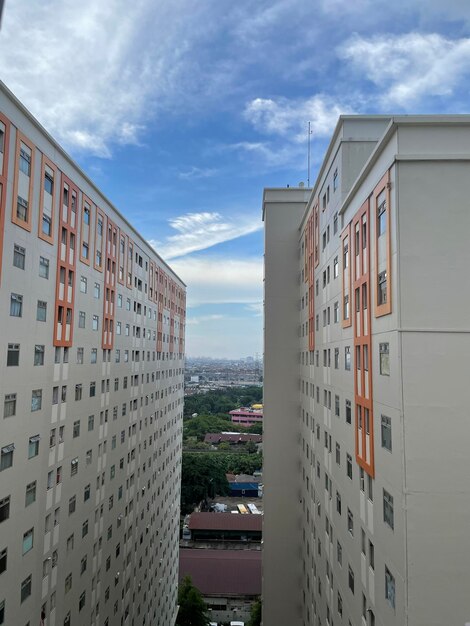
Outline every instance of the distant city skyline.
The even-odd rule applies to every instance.
[[[182,0],[142,0],[131,5],[123,0],[65,0],[60,3],[19,0],[5,3],[0,34],[0,59],[3,81],[75,159],[116,206],[188,285],[187,353],[229,357],[262,350],[263,248],[260,189],[307,183],[307,123],[312,121],[312,165],[310,179],[314,180],[328,139],[341,113],[455,113],[468,111],[467,80],[470,64],[470,5],[455,1],[423,0],[388,2],[384,0],[265,0],[228,3]],[[18,31],[29,45],[18,46]]]

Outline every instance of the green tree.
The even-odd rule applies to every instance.
[[[176,623],[177,626],[207,626],[209,623],[209,618],[207,612],[207,607],[203,600],[202,596],[198,589],[193,585],[190,576],[185,576],[181,582],[179,587],[178,596],[179,611]]]
[[[261,600],[259,599],[254,603],[252,604],[251,609],[250,620],[247,626],[261,626],[262,609]]]
[[[213,497],[216,495],[227,495],[229,492],[229,486],[226,478],[227,462],[224,457],[229,455],[220,455],[216,453],[196,453],[184,452],[182,461],[181,509],[183,514],[189,513],[202,501],[209,497]]]
[[[245,446],[245,450],[248,454],[252,454],[257,452],[257,448],[256,444],[252,441],[251,440],[247,442]]]

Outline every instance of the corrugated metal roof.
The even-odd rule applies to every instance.
[[[261,594],[261,551],[247,550],[225,550],[189,549],[181,548],[180,553],[180,559],[179,576],[180,580],[187,575],[191,576],[193,584],[206,596],[256,596]]]
[[[204,441],[207,443],[218,443],[223,442],[244,443],[249,441],[253,441],[255,443],[260,443],[262,440],[262,436],[257,434],[243,433],[206,433]]]

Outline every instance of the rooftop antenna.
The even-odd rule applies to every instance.
[[[311,122],[309,120],[308,125],[308,159],[307,184],[307,188],[311,187],[310,186],[310,154],[311,150],[310,149],[311,143],[310,138],[312,134],[311,126]]]

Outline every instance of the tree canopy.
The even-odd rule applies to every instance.
[[[208,498],[213,498],[217,495],[229,495],[229,488],[225,473],[243,474],[241,473],[251,474],[262,467],[262,454],[242,454],[217,452],[211,453],[183,452],[182,466],[181,511],[183,515],[189,513],[202,501]]]
[[[261,626],[262,608],[261,599],[259,599],[254,603],[252,604],[251,609],[250,620],[247,626]]]
[[[184,417],[189,417],[195,413],[199,414],[212,415],[220,413],[228,414],[230,410],[244,406],[248,406],[262,401],[263,393],[263,387],[251,386],[245,387],[234,387],[215,390],[200,394],[193,395],[185,397],[184,413]]]
[[[209,618],[207,612],[207,607],[203,600],[202,596],[198,589],[193,585],[190,576],[185,576],[179,585],[178,598],[179,610],[176,622],[176,626],[207,626],[209,623]]]

